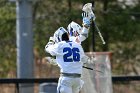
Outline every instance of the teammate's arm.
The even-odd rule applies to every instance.
[[[82,30],[81,34],[78,36],[80,41],[82,42],[83,41],[88,37],[88,32],[89,28],[83,27]]]
[[[49,40],[49,41],[45,47],[45,51],[53,56],[57,55],[58,53],[58,44],[56,42],[54,45],[54,42]]]
[[[88,36],[89,29],[92,22],[93,17],[96,17],[94,16],[93,16],[88,13],[84,12],[85,13],[82,13],[83,20],[82,18],[82,20],[83,24],[82,22],[83,27],[80,35],[79,34],[79,38],[81,42],[85,40]]]

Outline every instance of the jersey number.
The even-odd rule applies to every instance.
[[[79,62],[80,60],[80,56],[79,52],[80,52],[78,48],[72,48],[72,49],[68,47],[67,47],[63,49],[63,53],[65,53],[63,57],[65,63],[66,62],[74,62],[72,61]]]

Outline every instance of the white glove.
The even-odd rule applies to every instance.
[[[94,22],[96,18],[94,13],[92,12],[83,12],[82,15],[83,19],[83,23],[86,23],[84,24],[90,25],[93,19]]]
[[[51,37],[50,36],[49,41],[45,47],[46,48],[51,45],[54,45],[53,37]]]
[[[81,60],[83,63],[87,63],[90,59],[89,57],[85,55],[85,56],[81,58]]]
[[[45,58],[47,61],[48,62],[53,65],[57,65],[56,60],[54,58],[50,57],[45,57]]]
[[[50,37],[49,40],[49,42],[54,42],[54,38],[52,37]]]
[[[92,23],[92,18],[91,14],[88,13],[88,12],[84,12],[82,13],[83,21],[83,26],[90,27],[91,21]]]

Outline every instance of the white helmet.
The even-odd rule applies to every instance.
[[[80,34],[82,27],[78,24],[76,22],[72,21],[68,26],[67,28],[68,30],[69,35],[72,36],[76,36]]]
[[[62,41],[62,35],[65,33],[67,33],[66,29],[62,27],[61,27],[59,28],[58,28],[54,34],[53,38],[55,43],[57,43],[61,41]]]

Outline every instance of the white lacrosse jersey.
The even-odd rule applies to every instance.
[[[81,44],[81,42],[85,40],[87,38],[81,35],[77,36],[76,37],[74,36],[70,36],[69,39],[71,41]]]
[[[81,34],[80,34],[77,36],[71,36],[69,37],[70,41],[76,42],[80,44],[82,43],[80,42],[83,42],[88,36],[88,30],[90,29],[83,27],[82,30]]]
[[[70,42],[62,41],[53,45],[51,45],[46,48],[45,47],[46,52],[50,53],[52,56],[56,56],[56,61],[61,70],[60,72],[67,73],[76,73],[80,74],[82,73],[82,69],[83,63],[81,60],[85,55],[83,49],[81,45],[77,43],[69,41]]]

